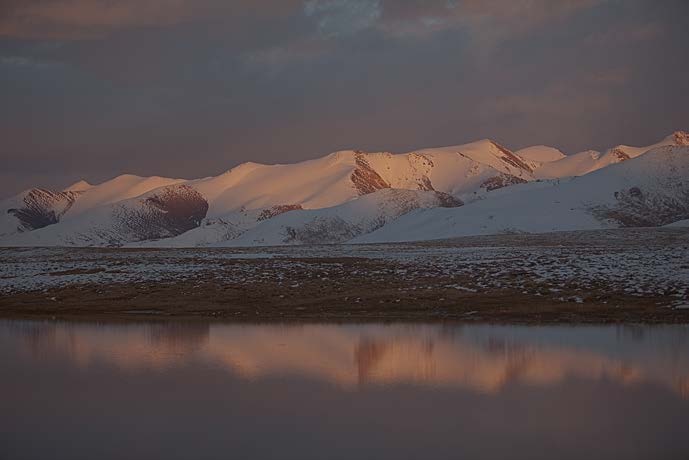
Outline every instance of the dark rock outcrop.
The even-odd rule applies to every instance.
[[[424,191],[435,191],[435,189],[432,184],[430,180],[427,176],[423,175],[420,179],[418,186],[418,189]]]
[[[60,192],[37,188],[31,190],[23,197],[24,207],[10,209],[6,212],[16,217],[19,221],[18,231],[29,231],[41,228],[58,223],[61,217],[70,209],[80,193],[72,191]]]
[[[681,220],[689,219],[689,183],[685,186],[681,184],[676,184],[678,188],[674,190],[670,189],[665,190],[661,193],[645,191],[638,187],[633,187],[615,192],[616,204],[608,206],[595,206],[589,209],[595,217],[601,220],[611,220],[623,227],[652,227],[666,225]]]
[[[459,207],[464,205],[463,201],[447,193],[443,192],[437,192],[436,190],[435,195],[438,201],[438,207],[447,208],[454,208]]]
[[[363,233],[361,226],[346,221],[338,216],[329,216],[325,217],[318,217],[300,227],[286,227],[284,230],[284,237],[283,242],[287,243],[306,244],[324,244],[341,243],[349,240]]]
[[[261,221],[266,220],[286,212],[297,210],[301,210],[304,208],[299,204],[291,204],[287,205],[278,205],[262,210],[257,219],[257,221]]]
[[[517,168],[524,170],[528,172],[533,172],[533,168],[532,168],[520,158],[510,150],[495,142],[491,141],[491,144],[495,146],[501,153],[500,159],[509,164]]]
[[[619,162],[625,161],[630,159],[630,156],[619,148],[615,148],[611,150],[610,154],[614,156],[615,159]]]
[[[678,131],[674,133],[673,134],[673,140],[676,146],[689,146],[689,133],[688,133],[684,131]]]
[[[370,165],[362,152],[355,152],[355,161],[356,167],[351,176],[351,180],[360,196],[374,192],[381,189],[390,188],[390,186]]]
[[[528,182],[521,178],[508,174],[500,174],[489,178],[482,183],[480,186],[488,191],[496,190],[507,186],[519,184]]]

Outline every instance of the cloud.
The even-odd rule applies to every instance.
[[[665,34],[665,30],[661,24],[657,22],[653,22],[645,24],[620,24],[603,30],[597,31],[587,36],[584,42],[589,45],[594,46],[603,46],[638,43],[655,40],[661,37]]]
[[[375,28],[376,24],[382,13],[382,6],[380,0],[306,0],[301,11],[303,17],[315,25],[316,33],[306,33],[297,36],[288,41],[250,51],[246,53],[244,61],[249,68],[267,70],[271,72],[278,72],[290,64],[302,62],[321,57],[337,48],[334,39],[342,39],[353,36],[362,31]]]
[[[545,116],[560,117],[565,116],[569,113],[579,115],[587,111],[605,111],[610,107],[609,98],[604,95],[583,97],[571,94],[559,88],[553,88],[538,94],[520,95],[511,95],[498,98],[486,105],[483,113],[491,118],[495,116]]]
[[[25,57],[17,56],[10,56],[8,57],[0,57],[0,65],[4,66],[13,67],[31,67],[33,64],[33,60],[29,58]]]
[[[50,62],[29,57],[21,56],[0,56],[0,66],[4,67],[15,68],[42,69],[53,67],[59,65],[58,63]]]
[[[363,31],[377,32],[381,36],[391,40],[428,38],[440,32],[456,29],[463,29],[476,45],[492,46],[513,36],[523,34],[552,21],[565,18],[574,13],[600,4],[609,0],[563,0],[556,2],[548,0],[325,0],[304,0],[302,15],[314,23],[316,34],[300,37],[292,42],[269,46],[249,54],[248,63],[252,65],[261,65],[274,70],[289,63],[319,57],[326,52],[328,46],[334,46],[333,39],[342,40],[356,36]],[[325,42],[330,44],[318,43],[318,39]]]
[[[302,39],[293,41],[283,45],[277,45],[253,51],[247,54],[244,61],[248,67],[262,70],[267,69],[273,71],[277,71],[292,63],[304,61],[322,56],[328,50],[323,42],[311,39]]]
[[[584,77],[581,81],[557,82],[549,85],[542,89],[522,94],[514,94],[497,97],[485,103],[482,109],[482,115],[487,118],[510,116],[533,117],[574,118],[584,116],[588,113],[605,112],[609,110],[612,104],[610,95],[606,91],[593,88],[588,88],[584,90],[583,86],[590,86],[591,81]]]
[[[200,21],[224,25],[227,29],[230,25],[239,26],[247,22],[247,18],[284,18],[293,14],[301,8],[303,0],[3,0],[0,4],[0,37],[63,39],[77,40],[107,37],[115,32],[130,28],[155,27],[159,28]]]
[[[317,36],[327,39],[349,37],[365,30],[376,30],[391,38],[415,37],[426,36],[449,29],[464,28],[477,42],[496,43],[510,36],[529,31],[533,28],[600,4],[610,0],[317,0],[28,0],[4,0],[0,10],[0,35],[24,38],[55,38],[70,39],[99,38],[126,28],[167,27],[199,20],[235,24],[247,15],[264,18],[293,18],[300,14],[314,23]]]
[[[580,11],[599,5],[609,0],[441,0],[412,1],[406,2],[387,2],[381,28],[390,35],[401,37],[428,35],[450,29],[463,28],[477,43],[494,44],[511,36],[523,34],[552,21],[560,20]]]
[[[315,18],[318,31],[322,36],[331,38],[351,35],[374,26],[382,14],[382,8],[380,0],[308,0],[304,5],[304,12],[306,16]]]
[[[621,85],[628,81],[632,72],[630,69],[624,68],[616,68],[614,69],[610,69],[593,72],[584,80],[593,85]]]
[[[85,38],[102,36],[114,30],[129,27],[137,27],[155,25],[169,25],[178,23],[194,13],[194,0],[168,0],[164,2],[160,0],[57,0],[47,1],[25,0],[8,0],[8,4],[4,6],[5,10],[0,21],[0,35],[27,38]]]

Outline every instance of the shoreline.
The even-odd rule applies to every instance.
[[[236,287],[220,286],[189,292],[187,283],[158,285],[115,285],[108,288],[99,285],[70,287],[45,291],[4,295],[0,300],[0,319],[39,319],[139,321],[144,320],[196,320],[230,322],[286,322],[290,323],[337,322],[349,323],[414,322],[494,323],[509,324],[668,324],[689,323],[689,308],[674,308],[667,305],[668,299],[657,297],[643,298],[606,293],[607,300],[581,303],[574,301],[554,301],[550,298],[509,291],[499,291],[479,294],[447,289],[426,289],[418,296],[403,298],[391,294],[392,287],[375,292],[372,287],[360,286],[342,290],[335,295],[328,295],[315,289],[303,288],[296,298],[281,293],[286,289],[272,284],[256,286],[243,290]]]

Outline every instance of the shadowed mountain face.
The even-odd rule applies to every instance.
[[[7,213],[16,217],[19,221],[18,229],[21,231],[29,231],[45,227],[59,222],[61,216],[69,210],[80,193],[78,192],[69,191],[65,192],[57,192],[45,189],[39,189],[35,188],[28,192],[23,199],[24,207],[8,209]]]
[[[199,226],[201,221],[205,217],[208,210],[208,204],[201,194],[192,188],[186,185],[180,185],[167,187],[160,192],[146,199],[146,204],[163,216],[166,226],[172,234],[180,234],[186,231]]]
[[[611,220],[616,222],[623,227],[649,227],[666,225],[681,220],[689,219],[689,187],[678,184],[667,184],[669,189],[659,192],[645,191],[638,187],[631,188],[615,192],[616,203],[612,206],[603,206],[595,207],[591,212],[598,218]]]
[[[188,185],[174,185],[166,187],[143,200],[140,207],[133,209],[121,206],[114,212],[117,225],[123,233],[131,235],[133,239],[139,241],[164,238],[176,236],[199,226],[207,213],[209,205],[205,198],[197,191]]]

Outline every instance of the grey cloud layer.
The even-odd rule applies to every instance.
[[[228,1],[215,0],[58,0],[6,0],[0,16],[0,35],[39,38],[93,39],[125,29],[151,26],[158,27],[169,27],[184,23],[209,20],[230,23],[249,12],[256,17],[286,17],[301,13],[314,20],[319,33],[326,37],[348,36],[369,28],[378,28],[393,35],[424,34],[459,26],[472,26],[478,34],[484,26],[500,28],[504,32],[527,28],[551,19],[565,16],[610,0],[476,0],[307,0],[303,2],[292,0],[269,1],[263,0]]]

